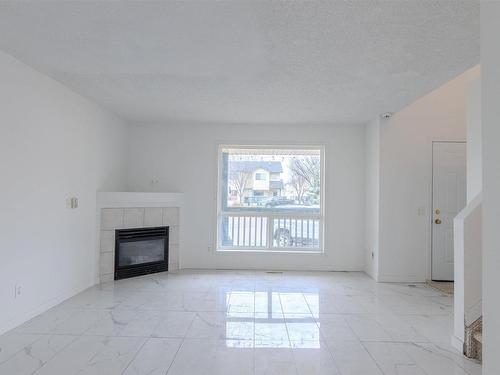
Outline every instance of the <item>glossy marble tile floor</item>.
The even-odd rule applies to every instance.
[[[247,374],[436,375],[481,374],[480,365],[464,358],[450,347],[452,298],[424,285],[378,284],[362,273],[304,272],[277,273],[225,271],[184,271],[176,273],[165,273],[108,283],[88,289],[10,332],[0,337],[0,375],[139,374],[174,375],[219,374],[243,375]]]

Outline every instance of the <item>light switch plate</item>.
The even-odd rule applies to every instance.
[[[78,198],[76,197],[69,197],[71,198],[67,198],[66,203],[66,207],[69,209],[74,209],[78,208],[79,204]]]

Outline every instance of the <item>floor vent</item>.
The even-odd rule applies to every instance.
[[[266,273],[271,274],[283,274],[283,271],[266,271]]]

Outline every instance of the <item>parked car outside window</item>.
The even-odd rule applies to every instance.
[[[263,202],[266,207],[273,207],[281,205],[290,205],[295,204],[295,201],[286,197],[282,196],[274,196]]]

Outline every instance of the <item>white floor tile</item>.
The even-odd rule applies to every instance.
[[[170,367],[180,347],[182,340],[180,339],[150,338],[144,345],[123,373],[123,375],[165,375]]]
[[[291,348],[255,348],[255,374],[258,375],[265,374],[280,375],[297,374],[297,371],[293,357],[293,352]]]
[[[481,375],[481,366],[450,347],[453,298],[419,284],[412,285],[376,283],[361,272],[286,272],[274,274],[258,271],[205,271],[187,270],[145,276],[106,283],[89,289],[55,307],[8,333],[0,336],[0,374],[13,375],[131,374],[206,375],[218,374],[373,375]]]
[[[325,339],[344,341],[357,341],[358,337],[356,336],[351,328],[347,322],[347,318],[348,316],[340,314],[322,314],[316,318],[322,338]]]
[[[122,373],[145,342],[143,338],[110,337],[94,336],[82,336],[60,352],[44,366],[39,369],[36,373],[38,375],[71,375],[75,374],[96,375],[117,375]]]
[[[327,340],[327,344],[333,356],[334,362],[342,375],[383,375],[376,363],[360,342],[352,341],[346,341],[344,342]]]
[[[25,345],[20,351],[8,360],[0,364],[0,374],[5,374],[28,375],[33,373],[44,365],[51,359],[61,350],[77,338],[76,336],[56,335],[42,335],[35,341],[30,344]]]
[[[380,342],[367,342],[362,344],[367,350],[378,365],[386,375],[415,374],[424,375],[426,374],[421,368],[417,366],[415,362],[408,354],[405,350],[405,344]]]
[[[253,347],[249,348],[232,340],[202,339],[186,339],[182,344],[168,373],[170,375],[230,375],[234,374],[243,375],[249,375],[254,374],[254,351]]]
[[[302,341],[298,345],[292,341],[293,355],[298,374],[301,375],[340,375],[339,371],[336,366],[332,355],[325,342],[315,341],[311,343],[306,341]]]
[[[162,321],[154,330],[152,334],[153,337],[161,337],[180,338],[184,338],[192,324],[195,317],[196,313],[192,312],[176,311],[169,311],[164,314]]]

